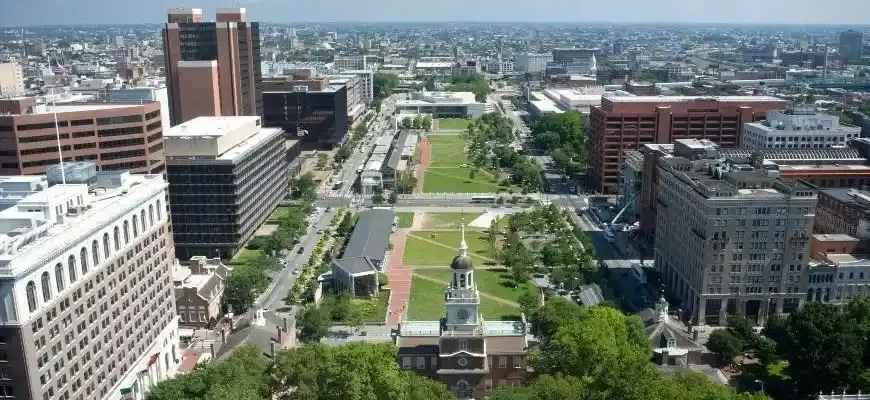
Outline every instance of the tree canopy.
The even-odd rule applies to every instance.
[[[383,399],[436,400],[447,400],[453,398],[447,388],[440,383],[428,380],[413,373],[400,370],[396,362],[396,348],[391,344],[352,343],[341,346],[327,346],[316,343],[306,345],[299,348],[283,350],[277,354],[272,372],[273,380],[272,385],[280,400],[334,399],[377,400]]]
[[[267,360],[261,356],[259,349],[254,346],[245,346],[237,348],[226,360],[212,363],[175,378],[163,381],[152,388],[146,400],[223,400],[228,399],[251,400],[259,400],[267,398],[269,386],[266,373],[268,366]]]
[[[375,98],[383,98],[388,97],[399,84],[399,79],[398,75],[392,73],[378,72],[373,75],[373,90]]]
[[[578,173],[584,170],[587,158],[586,153],[586,134],[584,116],[578,111],[571,111],[561,114],[545,114],[533,129],[536,145],[549,151],[555,164],[569,174]]]

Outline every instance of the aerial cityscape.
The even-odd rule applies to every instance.
[[[870,400],[870,24],[870,4],[856,0],[819,2],[675,0],[655,3],[633,0],[575,2],[334,0],[303,4],[284,0],[108,2],[97,1],[9,0],[0,11],[0,399],[69,400],[545,400]]]

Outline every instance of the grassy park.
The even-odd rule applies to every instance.
[[[480,170],[475,171],[473,179],[470,175],[470,162],[467,158],[465,150],[466,142],[460,135],[441,135],[428,137],[431,148],[431,156],[429,168],[425,171],[425,178],[423,182],[423,191],[427,193],[478,193],[506,191],[507,188],[499,186],[499,180],[489,172]]]
[[[413,225],[414,212],[398,212],[398,228],[409,228]]]
[[[452,258],[458,251],[458,245],[462,234],[458,231],[416,231],[408,235],[404,253],[403,264],[412,266],[421,265],[442,265],[446,267]],[[469,254],[475,262],[481,265],[491,263],[492,253],[486,235],[480,232],[468,231],[466,235],[466,242],[469,247]]]
[[[467,130],[471,120],[467,119],[455,118],[442,118],[438,120],[439,130]]]
[[[468,213],[446,212],[430,212],[425,214],[422,225],[423,229],[460,229],[463,222],[463,220],[467,230],[480,228],[473,228],[466,226],[478,217],[483,213]]]
[[[439,320],[445,311],[444,294],[447,279],[451,276],[448,268],[444,270],[434,270],[441,272],[443,276],[437,279],[444,280],[444,284],[420,277],[429,275],[414,276],[412,280],[412,290],[409,305],[408,320]],[[482,295],[480,309],[483,317],[489,320],[499,320],[503,319],[510,320],[518,319],[520,314],[519,308],[498,301],[488,297],[483,296],[483,290],[481,290]]]

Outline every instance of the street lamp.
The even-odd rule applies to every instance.
[[[759,384],[763,393],[765,392],[764,387],[764,382],[758,379],[755,379],[754,382],[755,383]]]

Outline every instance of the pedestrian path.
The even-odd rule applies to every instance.
[[[408,229],[398,229],[393,239],[393,248],[389,256],[388,268],[386,274],[389,281],[390,292],[390,296],[386,321],[387,326],[394,326],[398,324],[402,321],[407,310],[410,295],[412,272],[408,267],[402,264]]]

